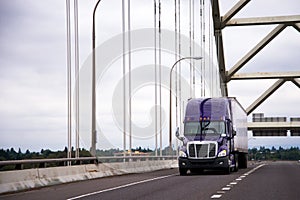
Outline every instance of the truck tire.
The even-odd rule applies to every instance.
[[[248,154],[245,153],[244,156],[244,163],[243,167],[246,168],[247,168],[248,158]]]
[[[229,165],[228,167],[224,169],[224,173],[227,175],[231,173],[231,167]]]
[[[181,176],[183,176],[187,174],[187,169],[181,168],[179,168],[179,172]]]
[[[237,153],[235,154],[234,155],[235,164],[234,167],[234,172],[237,172],[239,168],[239,154]]]
[[[247,154],[245,153],[239,153],[239,167],[242,168],[247,168]]]

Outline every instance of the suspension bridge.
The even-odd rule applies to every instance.
[[[71,89],[69,89],[69,150],[71,146],[71,139],[72,131],[76,129],[76,142],[78,150],[80,133],[95,156],[97,148],[106,147],[111,142],[109,138],[113,133],[105,131],[102,121],[102,116],[113,115],[114,120],[109,120],[112,125],[119,128],[113,131],[124,141],[117,144],[125,150],[132,149],[133,145],[147,144],[154,148],[157,155],[162,155],[162,150],[168,141],[170,148],[177,143],[170,133],[175,132],[175,128],[182,126],[185,105],[188,99],[196,97],[212,97],[229,96],[228,84],[237,80],[252,80],[273,79],[277,80],[244,110],[249,115],[281,86],[288,81],[299,87],[300,72],[296,70],[286,71],[254,71],[243,73],[238,73],[250,62],[284,30],[290,28],[299,31],[299,15],[235,18],[245,8],[250,1],[239,1],[221,16],[219,1],[190,1],[184,2],[178,1],[170,2],[159,1],[147,2],[147,8],[153,8],[142,15],[143,21],[137,22],[135,18],[136,13],[140,14],[134,4],[129,1],[122,1],[120,8],[120,15],[119,25],[121,32],[114,37],[102,42],[97,39],[101,33],[101,18],[96,14],[101,12],[101,1],[97,1],[93,10],[92,46],[93,50],[91,55],[79,70],[73,70],[76,74],[72,75],[70,63],[68,61],[70,88],[72,82],[71,78],[77,77],[75,99],[72,99]],[[255,26],[271,26],[270,30],[233,65],[226,65],[223,38],[224,31],[233,27],[252,27]],[[164,94],[168,93],[167,89],[173,94],[171,98],[175,102],[172,107]],[[149,109],[155,111],[149,115],[151,122],[147,124],[143,118],[145,113],[149,113]],[[75,41],[77,34],[76,13],[74,9],[74,28]],[[106,77],[119,76],[118,80],[110,79],[109,83],[100,80]],[[292,125],[288,123],[282,124],[282,128],[297,128],[299,125]],[[114,113],[109,113],[102,108],[100,104],[104,104],[112,109]],[[135,105],[142,105],[143,114],[139,115]],[[169,112],[174,109],[173,115],[166,119],[163,115]],[[143,23],[145,28],[137,29],[135,24]],[[166,121],[171,121],[174,127],[166,127]],[[251,129],[265,125],[253,123]],[[170,67],[174,67],[174,73],[169,75]],[[268,128],[278,128],[278,126],[268,124]],[[76,40],[74,47],[76,54],[78,46]],[[72,106],[74,102],[76,110],[72,113]],[[148,101],[138,101],[146,96]],[[67,17],[68,27],[70,26],[70,17]],[[108,92],[105,88],[110,88],[114,93]],[[72,58],[70,50],[69,52],[68,60]],[[74,64],[78,65],[75,54]],[[67,4],[67,14],[71,12]],[[145,124],[143,129],[138,123]],[[72,48],[70,41],[68,50]],[[239,36],[245,41],[245,36]],[[87,83],[89,79],[93,81]]]
[[[257,176],[259,172],[266,174],[273,172],[272,176],[281,170],[298,170],[297,163],[254,164],[250,166],[250,171],[246,169],[229,176],[216,184],[215,175],[209,173],[200,182],[193,177],[192,185],[209,185],[213,189],[203,188],[204,194],[197,193],[183,179],[188,177],[177,177],[174,170],[150,172],[159,169],[175,168],[179,141],[174,137],[177,126],[182,128],[186,103],[190,98],[231,96],[231,88],[237,81],[243,91],[251,87],[259,87],[254,83],[264,80],[277,80],[268,87],[263,86],[264,90],[244,109],[249,116],[283,85],[300,87],[300,75],[298,58],[285,56],[272,58],[272,62],[266,62],[260,58],[256,59],[261,52],[274,52],[269,47],[274,39],[279,37],[287,31],[299,34],[300,28],[300,15],[296,12],[278,15],[251,17],[247,16],[247,5],[250,16],[257,9],[250,6],[256,3],[249,0],[241,0],[231,3],[215,0],[208,1],[204,0],[170,1],[159,0],[147,1],[110,1],[100,0],[89,2],[85,5],[77,0],[66,0],[65,9],[67,64],[67,128],[68,156],[63,159],[30,160],[16,161],[0,161],[0,165],[14,165],[19,166],[30,163],[37,163],[45,166],[52,162],[63,162],[69,166],[53,169],[42,168],[35,170],[20,170],[16,172],[0,172],[2,192],[7,192],[54,184],[54,182],[62,183],[97,178],[109,175],[119,175],[125,173],[146,172],[139,175],[115,177],[103,180],[100,185],[92,181],[79,185],[57,186],[58,198],[73,199],[97,197],[107,199],[125,197],[129,199],[144,198],[173,199],[184,198],[193,193],[192,199],[225,198],[235,194],[234,198],[246,198],[235,193],[239,186],[245,195],[247,187],[257,188],[254,183],[246,186],[242,180]],[[264,132],[270,137],[268,130],[292,131],[297,134],[300,129],[300,122],[296,118],[290,121],[285,120],[272,122],[260,120],[248,123],[248,129],[259,133],[253,136],[264,136]],[[248,43],[247,31],[255,27],[268,27],[267,31],[258,33],[261,37],[250,43],[250,49],[245,49],[244,44]],[[99,157],[96,150],[118,148],[121,152],[119,157]],[[145,146],[154,150],[154,155],[139,156],[130,150],[137,146]],[[90,44],[89,51],[81,49],[80,40],[82,31]],[[92,157],[81,158],[78,151],[83,147],[90,150]],[[292,66],[274,67],[262,67],[267,63],[282,63]],[[158,182],[175,187],[162,187],[167,193],[154,186]],[[87,161],[98,164],[70,166],[83,161]],[[8,199],[19,198],[18,194],[2,197]],[[82,8],[90,8],[88,17],[80,14],[88,12]],[[27,194],[19,193],[29,199],[36,198]],[[289,194],[294,198],[298,195],[296,190]],[[228,55],[234,55],[237,61],[231,61]],[[293,185],[299,184],[299,179],[293,178]],[[72,145],[76,150],[75,157],[72,157]],[[183,183],[189,190],[184,190],[179,185]],[[136,195],[129,191],[133,188],[137,191]],[[89,30],[84,30],[85,24],[89,24]],[[284,178],[276,176],[285,185]],[[177,197],[169,194],[179,194],[175,191],[182,192]],[[230,28],[239,33],[231,33]],[[153,194],[143,194],[149,190]],[[267,199],[269,194],[262,193]],[[248,98],[241,95],[236,98]],[[80,186],[82,191],[75,191]],[[51,192],[46,194],[51,199]],[[253,194],[253,198],[257,198],[257,194]],[[230,33],[236,38],[230,38]],[[285,189],[282,194],[288,194]],[[300,45],[296,40],[295,45]]]

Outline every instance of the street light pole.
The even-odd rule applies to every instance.
[[[96,113],[96,71],[95,52],[95,16],[96,10],[101,0],[98,0],[94,8],[93,15],[93,20],[92,39],[92,130],[91,135],[92,133],[91,142],[91,153],[94,157],[96,154]]]
[[[172,141],[172,74],[173,70],[177,63],[178,63],[183,60],[188,59],[192,60],[190,59],[199,60],[203,58],[201,57],[184,57],[180,59],[175,62],[171,68],[170,73],[170,79],[169,96],[169,107],[170,105],[169,110],[169,143],[170,153],[171,155]]]

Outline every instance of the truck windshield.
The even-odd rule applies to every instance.
[[[223,121],[207,121],[203,122],[186,122],[185,124],[184,131],[184,135],[189,136],[189,135],[191,136],[199,134],[210,134],[219,135],[223,133],[227,133],[225,131],[225,122]]]

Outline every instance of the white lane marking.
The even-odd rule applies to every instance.
[[[140,184],[153,181],[163,179],[177,175],[177,174],[178,173],[174,174],[158,177],[144,180],[131,183],[115,187],[102,190],[90,193],[85,194],[78,196],[66,199],[69,200],[73,200],[82,198],[98,194],[111,191],[124,188]]]
[[[266,164],[262,164],[254,168],[245,174],[243,175],[248,175],[252,173],[258,169],[264,166]]]
[[[216,194],[214,195],[213,196],[212,194],[211,199],[218,199],[222,197],[222,195]]]
[[[224,187],[223,186],[222,191],[217,191],[217,194],[212,195],[211,198],[212,199],[218,199],[222,197],[221,193],[222,194],[225,194],[225,191],[230,191],[233,186],[238,184],[238,182],[231,182],[231,183],[226,185],[226,187]],[[262,164],[258,166],[249,171],[243,175],[236,179],[234,180],[239,181],[240,181],[244,178],[252,173],[258,169],[264,166],[266,164]]]
[[[222,190],[224,191],[228,191],[232,188],[230,187],[223,187]]]

